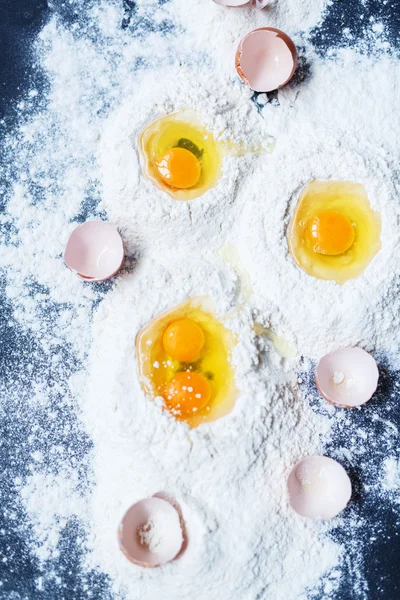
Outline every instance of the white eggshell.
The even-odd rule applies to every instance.
[[[112,224],[101,221],[88,221],[75,229],[69,237],[64,255],[64,259],[68,267],[83,279],[94,282],[106,280],[114,275],[121,267],[124,257],[124,251],[122,239],[117,230]]]
[[[235,7],[244,6],[250,4],[251,0],[213,0],[216,4],[228,7]]]
[[[119,541],[121,550],[130,561],[142,567],[155,567],[160,566],[175,559],[181,550],[183,542],[183,533],[179,514],[170,502],[158,497],[153,497],[139,501],[128,509],[123,518],[118,530]],[[149,522],[152,518],[157,524],[158,533],[162,533],[156,550],[152,551],[146,544],[141,542],[139,531]]]
[[[379,374],[376,362],[372,356],[360,348],[343,348],[326,355],[320,360],[316,370],[316,384],[322,396],[329,402],[340,407],[350,408],[362,405],[370,399],[376,390],[378,382]]]
[[[260,10],[264,8],[269,4],[270,0],[253,0],[253,5],[254,5],[256,9]]]
[[[288,487],[290,502],[293,509],[302,516],[317,520],[331,519],[341,512],[349,502],[352,491],[351,482],[345,470],[339,463],[325,456],[307,456],[295,465],[288,478]]]
[[[243,81],[253,90],[259,92],[269,92],[283,86],[290,80],[294,73],[297,65],[297,50],[292,40],[283,32],[277,29],[265,27],[252,31],[241,40],[236,55],[235,62],[236,70]]]

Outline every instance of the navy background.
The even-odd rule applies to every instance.
[[[95,572],[87,574],[82,571],[79,537],[82,533],[77,522],[70,521],[64,530],[59,546],[59,558],[50,565],[55,577],[50,578],[41,572],[36,559],[30,552],[26,532],[22,534],[19,524],[25,517],[19,502],[15,478],[26,474],[27,446],[18,442],[27,438],[31,430],[30,416],[21,396],[20,402],[8,401],[7,389],[12,385],[15,373],[24,373],[34,351],[39,358],[35,368],[45,371],[50,390],[57,375],[40,362],[40,354],[34,338],[27,337],[13,320],[11,310],[4,296],[4,273],[0,278],[0,390],[4,403],[0,416],[0,582],[0,599],[14,599],[75,600],[89,598],[104,600],[112,597],[107,577]],[[31,46],[41,28],[52,12],[57,12],[65,22],[73,22],[77,17],[78,5],[56,0],[49,9],[46,0],[0,0],[0,116],[2,129],[12,129],[17,119],[16,103],[32,85],[39,90],[46,85],[45,77],[34,65]],[[367,530],[356,543],[364,552],[369,600],[398,600],[400,596],[400,547],[396,522],[398,518],[393,507],[381,500],[365,499],[361,493],[362,470],[346,465],[351,475],[355,490],[351,512],[367,519],[376,535],[372,536]],[[391,44],[400,50],[400,3],[366,0],[337,0],[332,3],[322,24],[311,33],[311,40],[318,52],[325,53],[327,49],[364,41],[365,52],[373,49],[370,38],[363,39],[366,24],[371,17],[384,24]],[[351,416],[355,428],[361,424],[379,435],[379,423],[371,417],[380,414],[400,427],[400,408],[397,403],[400,373],[386,371],[382,357],[379,392],[363,411],[355,411]],[[41,429],[39,448],[45,451],[55,442],[64,446],[68,458],[86,475],[85,457],[90,449],[90,442],[78,426],[69,434],[64,433],[63,424],[72,422],[76,418],[64,408],[59,410],[57,418],[59,426],[50,425],[45,414],[37,416]],[[346,574],[336,600],[350,600],[359,598],[351,562],[355,556],[354,534],[344,519],[344,523],[331,535],[345,544],[347,556]],[[338,423],[332,443],[332,451],[346,443],[348,428],[342,430]],[[125,7],[125,18],[120,27],[128,27],[135,10],[134,0],[121,0]],[[318,397],[311,376],[304,374],[313,404],[318,405]],[[79,367],[66,347],[64,362],[70,373]],[[371,460],[381,460],[385,455],[385,443],[373,449]],[[322,600],[326,597],[322,588],[311,597]],[[50,314],[57,309],[49,301],[45,308]],[[24,394],[30,394],[30,380],[27,376]],[[342,31],[347,27],[353,36],[352,41]],[[388,409],[387,399],[391,396],[396,399]],[[100,289],[100,296],[107,291],[107,284]],[[38,583],[40,575],[44,576],[40,591]],[[142,23],[140,27],[152,27],[151,23]],[[57,410],[57,398],[55,394],[54,405]]]

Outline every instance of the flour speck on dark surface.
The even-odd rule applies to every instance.
[[[94,313],[114,287],[114,281],[92,284],[68,280],[59,241],[76,225],[90,219],[108,220],[95,165],[98,158],[97,145],[104,122],[125,101],[124,62],[128,73],[149,72],[157,66],[157,58],[146,52],[146,44],[157,37],[169,40],[186,32],[165,10],[171,0],[159,0],[153,4],[130,1],[3,0],[0,6],[0,130],[4,143],[1,152],[0,229],[3,258],[0,262],[0,502],[0,600],[71,600],[125,598],[123,592],[116,592],[101,564],[87,563],[89,533],[86,518],[95,482],[92,467],[94,444],[81,419],[84,385],[92,339],[90,327]],[[314,412],[330,421],[329,439],[324,441],[325,454],[339,461],[347,469],[353,485],[353,499],[333,529],[326,528],[326,535],[343,547],[340,567],[334,568],[301,597],[316,600],[396,600],[400,597],[399,490],[395,486],[400,455],[398,439],[400,424],[399,390],[400,373],[392,352],[376,354],[381,378],[376,395],[362,410],[344,410],[331,407],[320,397],[314,381],[314,361],[305,357],[301,366],[299,390]],[[334,59],[340,51],[356,49],[364,56],[397,58],[400,50],[400,5],[391,1],[358,0],[354,2],[335,0],[328,3],[318,24],[306,32],[296,31],[300,58],[298,71],[289,88],[294,98],[313,75],[312,55]],[[166,68],[172,65],[195,70],[211,63],[207,48],[194,57],[187,50],[187,38],[180,57],[171,49],[163,58]],[[126,262],[121,276],[135,272],[141,254],[139,234],[138,241],[126,240]],[[279,92],[248,96],[262,117],[265,105],[279,107]],[[108,28],[108,8],[118,15],[121,41]],[[257,598],[275,600],[269,589],[261,585]],[[48,245],[59,250],[42,262],[42,251]],[[75,44],[81,60],[69,59],[68,49]],[[50,505],[48,520],[40,505],[48,500]],[[65,61],[56,61],[50,51],[55,49],[58,57],[65,52]],[[137,594],[147,600],[158,600],[157,592],[152,596]],[[76,120],[68,117],[69,108],[79,114]],[[92,66],[102,76],[93,78]],[[60,232],[57,228],[58,218],[64,222]],[[57,489],[58,478],[66,485]],[[154,283],[155,294],[163,295]],[[168,101],[160,104],[168,111]]]

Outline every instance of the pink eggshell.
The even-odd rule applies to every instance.
[[[130,561],[139,566],[151,568],[160,566],[175,559],[180,552],[184,541],[179,513],[171,503],[159,497],[153,497],[139,501],[128,509],[123,518],[118,530],[118,536],[121,550]],[[156,519],[163,526],[163,540],[156,551],[151,551],[147,545],[141,543],[139,531],[148,522],[149,518]]]
[[[69,268],[77,273],[80,278],[93,282],[106,280],[113,276],[121,267],[124,257],[124,250],[122,240],[117,230],[112,224],[101,221],[88,221],[75,229],[71,234],[68,240],[64,256],[64,260]]]
[[[272,91],[286,84],[294,74],[297,64],[297,50],[292,40],[283,32],[274,28],[260,28],[249,33],[241,40],[236,54],[235,63],[236,70],[243,81],[253,90],[259,92],[267,92]]]
[[[297,463],[290,473],[287,483],[290,503],[293,509],[302,516],[317,520],[331,519],[341,512],[347,505],[351,497],[352,491],[351,482],[344,468],[334,460],[324,456],[307,456]]]
[[[376,362],[372,356],[360,348],[342,348],[324,356],[319,362],[315,376],[317,386],[322,396],[329,402],[339,407],[350,408],[363,405],[370,399],[376,390],[379,378],[379,374]]]

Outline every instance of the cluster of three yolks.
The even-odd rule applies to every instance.
[[[201,373],[189,369],[175,374],[165,387],[164,398],[167,407],[173,414],[188,414],[199,411],[205,407],[211,400],[212,390],[208,379]],[[205,343],[205,337],[203,331],[199,325],[189,318],[182,318],[171,323],[164,332],[162,341],[165,352],[174,360],[184,364],[194,364],[198,359]]]

